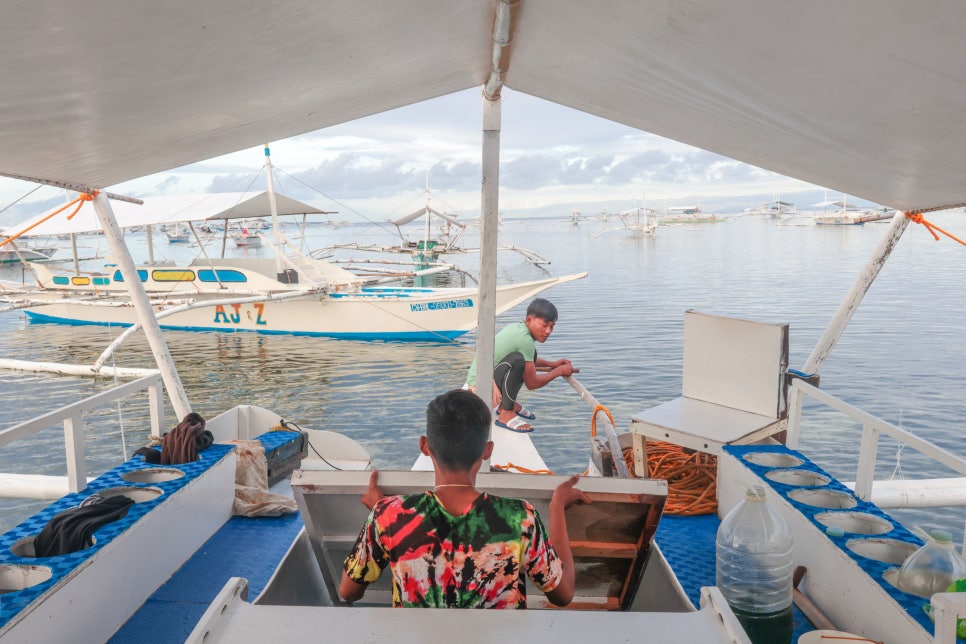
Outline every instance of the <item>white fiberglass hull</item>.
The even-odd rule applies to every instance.
[[[445,341],[459,336],[475,328],[477,322],[479,295],[476,289],[365,288],[349,293],[320,293],[286,300],[221,304],[184,310],[159,319],[163,329],[233,332],[240,331],[263,333],[309,335],[364,340],[402,340]],[[32,321],[82,325],[109,325],[128,326],[136,322],[136,312],[128,300],[114,302],[66,300],[41,304],[24,310]],[[498,287],[496,294],[497,313],[502,312],[557,284],[583,277],[586,273]],[[219,295],[218,301],[226,300],[225,295]]]

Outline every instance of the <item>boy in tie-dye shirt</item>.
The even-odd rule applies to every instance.
[[[455,608],[526,608],[526,577],[556,605],[566,605],[573,597],[574,569],[563,511],[572,504],[590,502],[575,485],[580,477],[574,476],[557,487],[550,504],[549,535],[533,507],[527,501],[481,493],[475,489],[475,477],[484,459],[489,458],[493,443],[487,440],[492,415],[485,403],[472,392],[457,390],[436,397],[427,408],[427,435],[420,438],[420,449],[434,460],[437,484],[432,491],[406,496],[380,497],[377,471],[372,474],[369,491],[362,501],[373,509],[345,563],[339,594],[347,601],[360,600],[367,586],[378,578],[388,565],[392,574],[393,606]]]

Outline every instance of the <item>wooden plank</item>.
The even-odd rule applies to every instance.
[[[610,543],[590,541],[574,541],[570,543],[573,557],[592,557],[632,559],[638,555],[639,547],[637,543]]]
[[[538,598],[532,597],[528,597],[528,607],[532,609],[563,610],[590,610],[597,611],[601,610],[616,611],[620,611],[620,605],[617,597],[601,597],[575,596],[572,602],[565,607],[559,607],[552,604],[543,597]]]
[[[634,473],[641,478],[648,478],[646,441],[643,435],[635,432],[631,434],[632,438],[632,444],[634,464]]]

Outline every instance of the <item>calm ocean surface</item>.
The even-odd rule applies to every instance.
[[[660,227],[653,238],[639,238],[626,231],[597,232],[619,225],[618,221],[509,220],[501,226],[500,244],[529,248],[552,261],[544,271],[511,252],[500,252],[500,284],[589,270],[589,277],[546,291],[561,313],[556,330],[539,352],[545,358],[569,357],[580,370],[579,379],[613,414],[619,431],[627,430],[632,414],[680,394],[683,312],[692,309],[791,325],[791,367],[800,368],[888,225],[880,224],[841,227],[781,226],[765,218],[735,218],[724,223]],[[164,332],[195,411],[209,418],[240,402],[263,406],[306,428],[338,430],[366,445],[377,468],[408,469],[415,459],[427,402],[435,395],[461,384],[475,347],[475,333],[451,343],[370,343],[290,336]],[[963,456],[961,437],[966,419],[966,319],[962,305],[966,291],[966,248],[944,237],[938,244],[923,228],[911,224],[822,371],[822,389]],[[524,393],[524,403],[538,415],[533,440],[552,470],[565,474],[586,468],[591,410],[563,380],[542,389]],[[0,313],[0,357],[91,364],[119,330],[29,323],[21,312]],[[109,380],[0,372],[0,428],[109,388]],[[144,444],[148,433],[145,395],[116,406],[86,417],[88,468],[96,475]],[[802,450],[841,480],[854,480],[860,427],[838,415],[806,404]],[[0,472],[65,474],[62,430],[55,426],[31,442],[6,447],[0,455]],[[341,242],[382,243],[392,239],[383,227],[357,225],[338,228],[311,226],[304,241],[309,249]],[[895,442],[881,440],[879,476],[953,476],[941,467],[927,470],[912,449],[898,454]],[[950,529],[958,541],[966,511],[893,511],[906,524]],[[154,366],[146,343],[139,334],[116,352],[118,366]],[[44,503],[4,500],[0,502],[0,529],[6,530],[42,507]],[[190,259],[198,250],[168,243],[156,233],[156,258]],[[966,217],[939,213],[928,218],[959,237],[966,237]],[[147,258],[143,232],[128,237],[137,262]],[[107,250],[102,238],[81,237],[82,254]],[[525,303],[500,316],[497,326],[523,319]],[[20,279],[19,267],[0,270],[2,280]],[[476,270],[477,254],[451,260]],[[169,406],[165,426],[177,424]],[[293,239],[299,231],[286,225],[284,232]],[[463,243],[477,246],[474,232]]]

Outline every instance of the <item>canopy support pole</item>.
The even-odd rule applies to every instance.
[[[817,343],[802,370],[806,374],[818,374],[847,325],[907,227],[910,220],[899,210],[894,217],[887,232],[876,248],[833,317],[823,335]]]
[[[488,100],[484,95],[483,105],[482,183],[479,298],[476,365],[477,383],[477,393],[489,406],[493,398],[493,381],[496,304],[496,278],[498,239],[499,165],[501,114],[501,99]]]
[[[191,411],[187,396],[154,313],[152,306],[138,274],[136,266],[123,240],[123,235],[116,221],[107,196],[103,193],[97,193],[93,200],[93,204],[105,236],[116,258],[134,307],[143,326],[145,333],[178,419],[181,419]]]
[[[479,301],[477,329],[476,378],[477,393],[488,406],[492,404],[496,305],[496,278],[498,245],[500,136],[502,119],[501,93],[504,74],[503,58],[504,48],[509,42],[511,11],[509,0],[501,0],[497,3],[492,34],[491,67],[489,78],[483,88],[482,178]],[[488,461],[483,467],[489,471]]]

